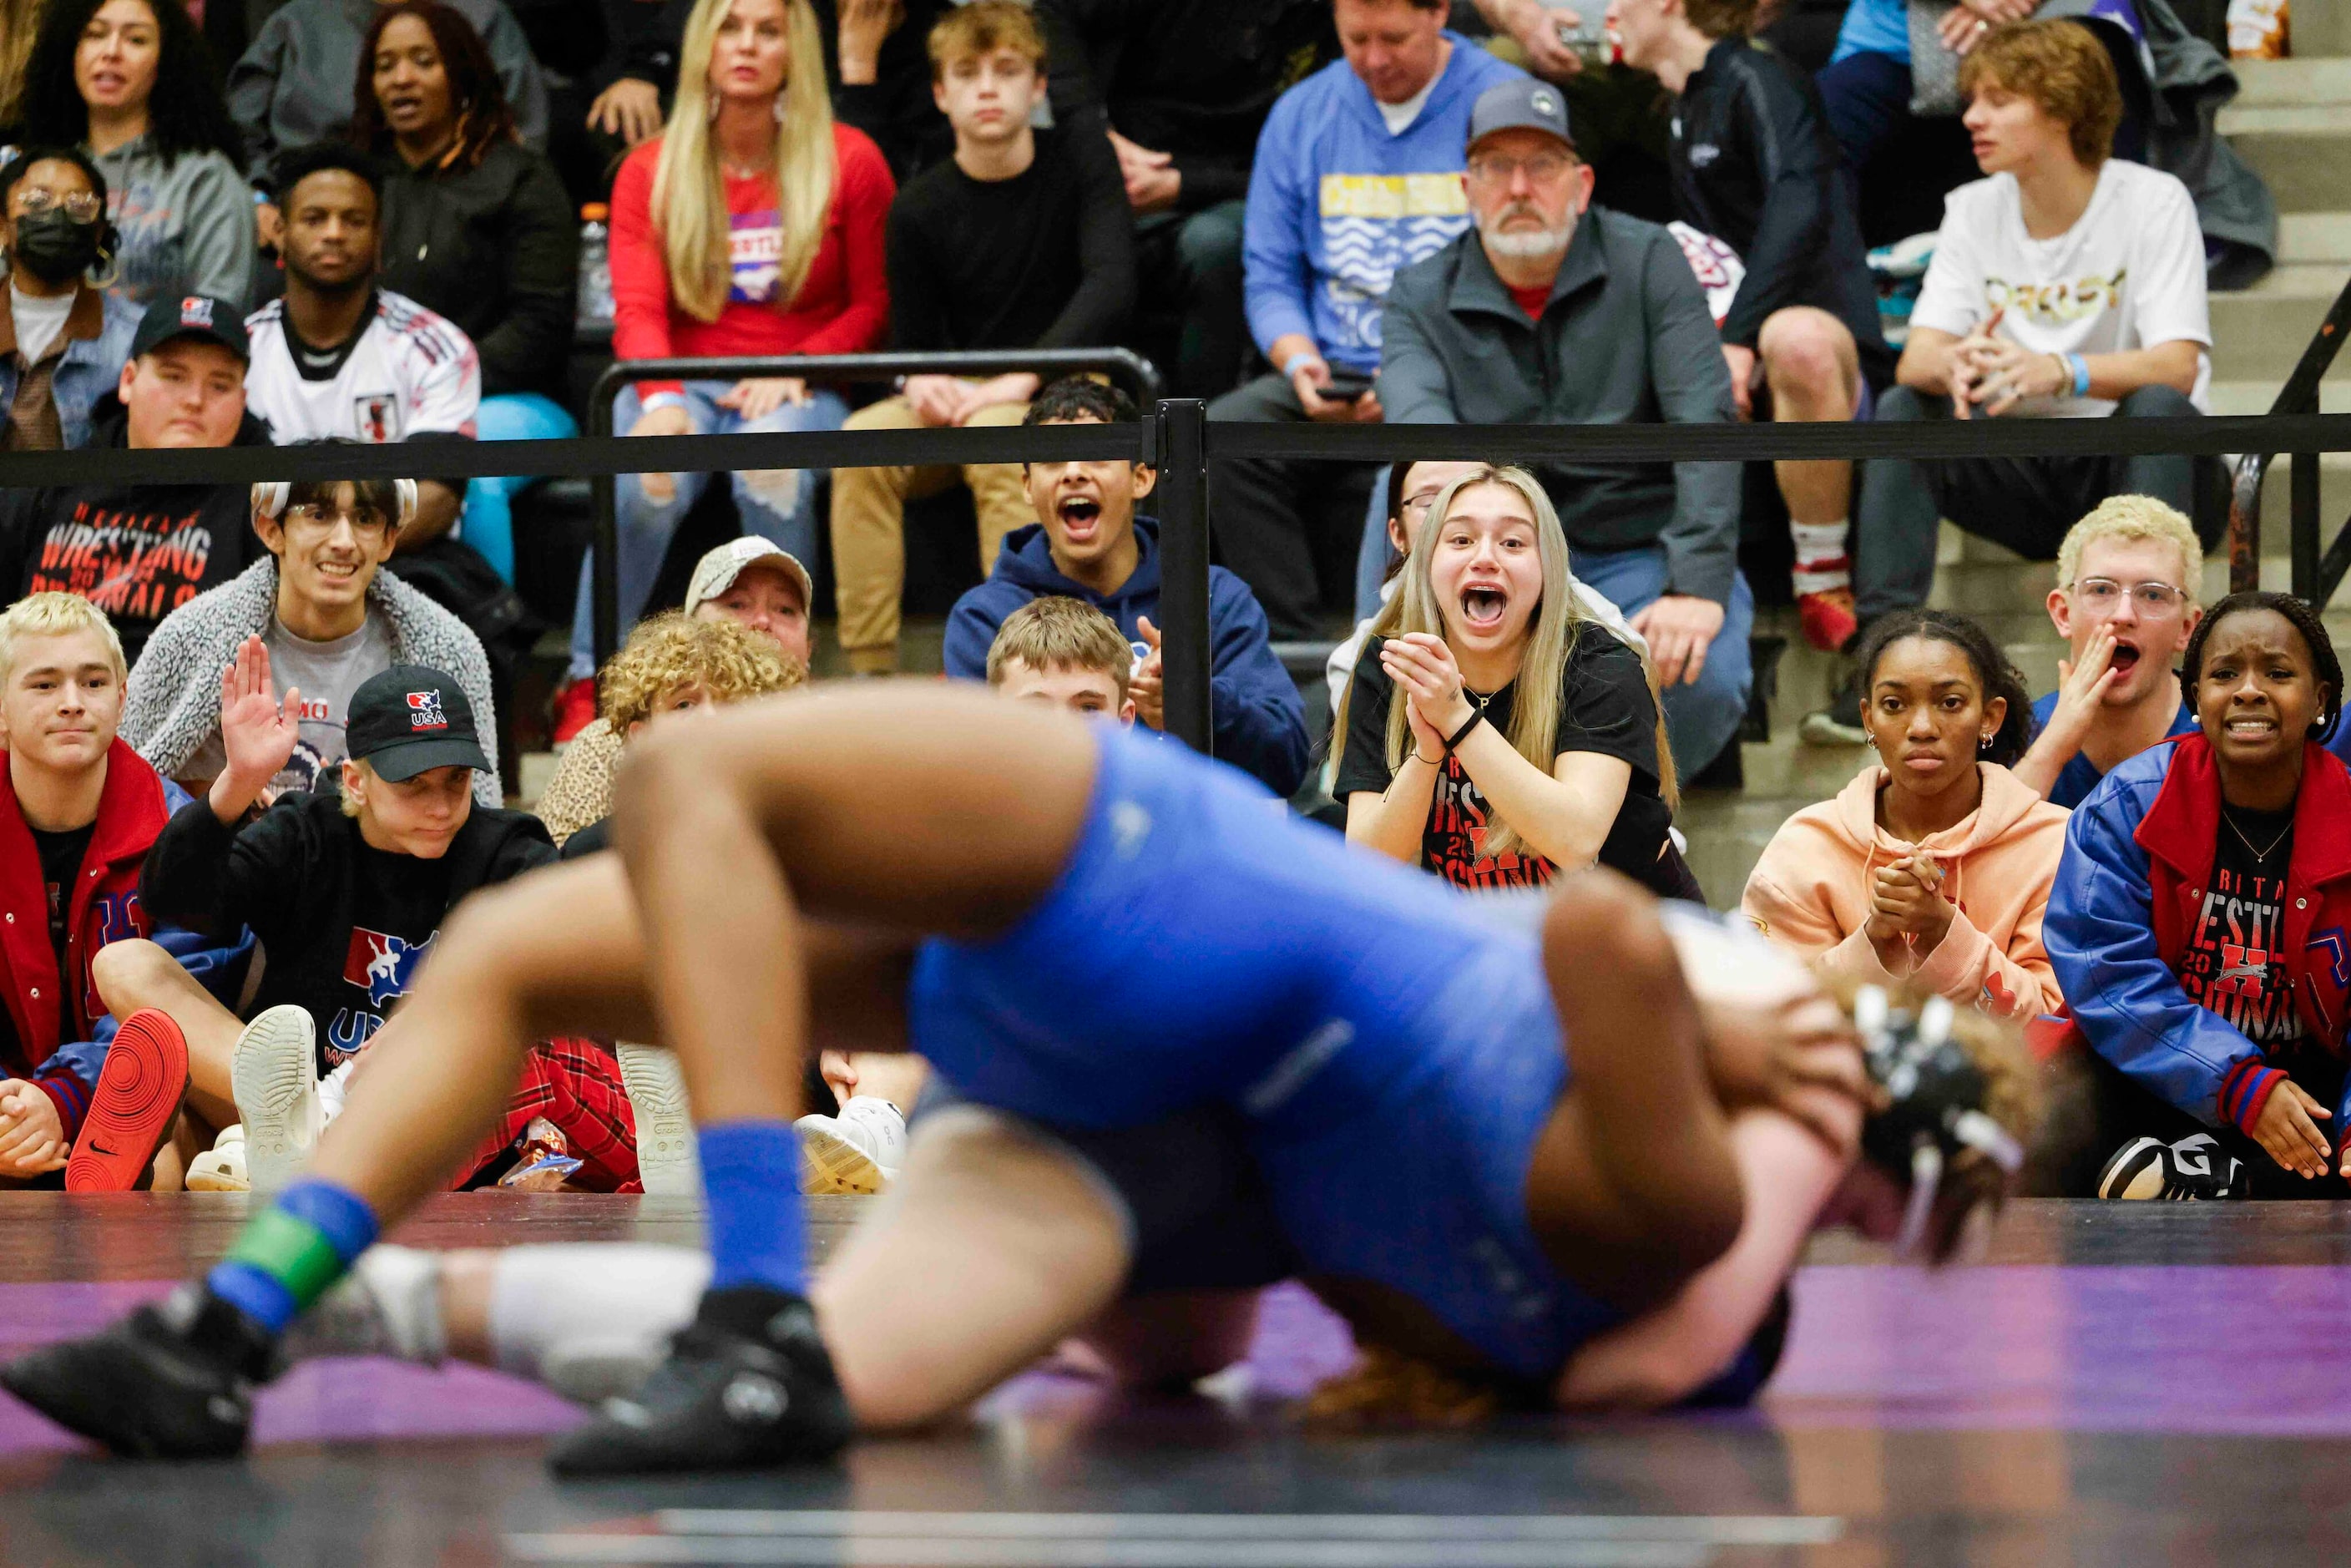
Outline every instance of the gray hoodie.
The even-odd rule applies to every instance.
[[[200,293],[242,305],[246,298],[256,250],[253,198],[238,169],[219,151],[186,152],[168,163],[149,136],[142,136],[111,152],[92,155],[108,184],[110,214],[122,236],[118,276],[107,292],[142,310],[159,293]]]
[[[269,16],[227,77],[228,105],[246,141],[248,177],[266,187],[271,164],[284,150],[340,138],[350,120],[361,48],[377,8],[377,0],[292,0]],[[501,0],[447,0],[482,36],[526,143],[543,150],[549,125],[545,78],[516,19]]]

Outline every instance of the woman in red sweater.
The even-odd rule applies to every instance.
[[[883,154],[862,132],[832,121],[816,22],[807,0],[698,0],[684,28],[674,103],[663,137],[638,146],[623,162],[613,185],[611,253],[616,359],[845,353],[874,348],[887,331],[884,226],[895,186]],[[786,376],[737,381],[641,382],[615,403],[614,427],[634,436],[839,429],[848,412],[838,394]],[[675,526],[709,481],[705,473],[621,476],[617,571],[622,630],[641,613]],[[768,538],[804,562],[816,559],[816,473],[783,470],[734,475],[735,497],[746,528]],[[573,631],[571,677],[558,711],[559,740],[593,718],[590,577],[584,562]]]

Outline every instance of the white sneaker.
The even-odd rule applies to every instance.
[[[308,1012],[299,1007],[286,1005],[266,1009],[245,1027],[235,1046],[232,1063],[232,1087],[245,1130],[245,1166],[254,1192],[266,1194],[280,1190],[299,1174],[312,1153],[323,1124],[316,1068],[314,1025]]]
[[[186,1190],[214,1192],[247,1191],[251,1188],[245,1160],[245,1134],[242,1124],[234,1124],[221,1131],[212,1150],[200,1153],[191,1162],[183,1181]]]
[[[439,1253],[379,1243],[363,1254],[349,1273],[298,1320],[288,1339],[288,1354],[294,1357],[386,1355],[425,1365],[439,1365],[447,1356],[447,1340],[441,1302],[442,1261]]]
[[[904,1116],[895,1105],[876,1096],[853,1096],[837,1116],[808,1114],[795,1122],[803,1150],[803,1193],[875,1195],[889,1186],[902,1164],[907,1136]]]
[[[620,1071],[634,1115],[639,1174],[643,1191],[649,1195],[698,1195],[701,1187],[695,1136],[682,1072],[674,1051],[656,1046],[622,1042],[616,1048]]]
[[[321,1131],[340,1115],[344,1108],[349,1086],[359,1059],[353,1057],[343,1061],[319,1082]]]

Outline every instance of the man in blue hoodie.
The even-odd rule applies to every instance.
[[[946,673],[952,677],[986,681],[988,649],[1006,617],[1040,596],[1062,595],[1093,605],[1110,617],[1134,645],[1138,665],[1129,689],[1142,724],[1165,728],[1158,627],[1160,565],[1156,522],[1134,516],[1135,502],[1150,492],[1156,476],[1146,465],[1106,463],[1033,463],[1023,466],[1028,494],[1042,521],[1008,535],[990,578],[958,599],[948,620],[943,650]],[[1305,777],[1310,749],[1300,694],[1271,650],[1266,618],[1248,586],[1229,571],[1210,568],[1213,751],[1219,759],[1249,771],[1282,797],[1291,795]],[[1139,418],[1134,402],[1114,388],[1074,376],[1048,385],[1031,402],[1024,424],[1122,423]]]
[[[1333,17],[1343,57],[1306,78],[1277,101],[1259,138],[1245,213],[1245,298],[1250,334],[1275,371],[1216,401],[1209,417],[1235,421],[1375,423],[1384,413],[1367,382],[1381,367],[1381,313],[1392,277],[1441,249],[1470,225],[1462,177],[1470,110],[1485,89],[1523,74],[1445,27],[1445,0],[1334,0]],[[1217,550],[1259,597],[1282,637],[1309,640],[1319,633],[1318,543],[1337,582],[1347,581],[1375,467],[1249,459],[1217,467]]]

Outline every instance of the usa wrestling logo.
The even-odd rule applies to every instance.
[[[412,691],[406,694],[406,701],[411,713],[412,730],[416,731],[444,730],[447,727],[439,691]]]
[[[348,949],[343,979],[367,991],[370,1006],[380,1010],[407,992],[434,938],[412,946],[404,938],[354,926]]]

